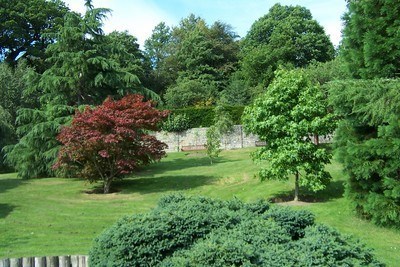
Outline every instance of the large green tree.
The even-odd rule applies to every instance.
[[[361,216],[369,218],[374,222],[381,225],[400,227],[400,93],[400,80],[377,79],[375,80],[359,80],[337,81],[330,84],[330,100],[337,114],[343,118],[335,134],[335,143],[337,155],[349,177],[346,187],[346,194],[351,200],[352,205]]]
[[[343,31],[343,43],[341,49],[346,60],[349,69],[355,78],[371,79],[376,77],[381,78],[388,78],[399,77],[400,73],[400,22],[399,18],[400,8],[400,2],[395,0],[367,1],[359,1],[349,0],[347,5],[348,10],[343,17],[345,27]]]
[[[279,65],[288,65],[296,67],[305,67],[313,61],[325,62],[334,58],[334,49],[332,44],[321,25],[315,20],[314,20],[310,11],[304,7],[298,6],[284,6],[276,3],[269,11],[269,12],[254,23],[243,41],[242,52],[242,68],[251,84],[253,85],[262,84],[269,84],[272,80],[274,76],[274,72]]]
[[[221,22],[216,22],[210,26],[200,17],[192,14],[180,21],[179,25],[172,28],[167,27],[163,22],[154,29],[152,37],[146,41],[146,52],[150,59],[153,69],[152,76],[156,78],[158,82],[158,90],[163,93],[170,91],[167,95],[175,94],[179,99],[179,89],[187,87],[188,83],[195,82],[201,84],[202,88],[213,89],[201,99],[203,103],[207,102],[209,95],[213,95],[214,101],[219,97],[214,92],[218,92],[225,88],[229,80],[230,75],[237,69],[239,45],[238,46],[237,36],[229,25]],[[167,104],[170,104],[169,97],[166,97]],[[183,100],[181,106],[186,106]],[[196,99],[190,102],[198,102]]]
[[[110,10],[102,8],[93,8],[91,1],[86,1],[87,10],[85,14],[68,13],[65,17],[64,25],[55,37],[57,42],[48,46],[47,52],[49,56],[48,61],[52,66],[40,76],[40,80],[27,90],[41,94],[40,101],[41,105],[40,109],[20,109],[17,117],[18,127],[17,131],[21,138],[17,145],[7,148],[7,160],[14,165],[20,176],[25,178],[47,176],[55,174],[51,168],[57,154],[59,142],[55,139],[61,126],[69,121],[71,115],[78,106],[87,104],[92,105],[100,104],[108,96],[119,96],[131,92],[143,91],[139,78],[135,73],[131,73],[133,64],[126,62],[130,59],[129,50],[122,44],[118,43],[113,35],[105,36],[102,30],[102,21]],[[124,38],[124,42],[130,38]]]
[[[245,108],[242,120],[246,131],[257,134],[261,140],[266,141],[266,145],[260,148],[253,154],[253,158],[256,162],[265,164],[259,172],[260,179],[270,179],[287,180],[290,174],[295,176],[295,191],[294,200],[298,201],[299,185],[307,186],[314,191],[324,189],[330,178],[330,174],[324,170],[325,164],[330,162],[331,155],[326,149],[313,143],[311,138],[313,134],[327,135],[333,132],[336,125],[334,116],[328,112],[325,97],[318,87],[312,85],[310,81],[299,70],[286,71],[278,70],[274,80],[263,95],[256,99],[252,105]]]
[[[161,22],[153,29],[151,37],[145,41],[145,54],[150,62],[151,69],[148,74],[151,89],[158,93],[164,93],[167,87],[171,85],[175,80],[177,76],[176,70],[172,69],[174,59],[171,56],[171,43],[172,37],[171,32],[171,28],[167,26],[164,22]]]
[[[4,57],[7,62],[12,64],[21,56],[26,58],[31,61],[37,61],[44,58],[44,53],[47,46],[55,40],[47,35],[46,33],[58,31],[63,23],[63,16],[69,11],[61,0],[0,0],[0,56]],[[42,63],[32,62],[35,65]]]

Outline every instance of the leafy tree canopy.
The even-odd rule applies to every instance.
[[[296,67],[306,67],[312,60],[323,62],[333,59],[334,53],[334,48],[323,28],[317,21],[313,19],[310,11],[304,7],[298,6],[283,6],[279,4],[275,4],[266,15],[257,20],[251,27],[243,42],[242,53],[242,68],[247,75],[247,79],[255,85],[259,83],[269,84],[273,78],[274,72],[279,65],[290,65]]]
[[[33,62],[38,59],[43,59],[45,50],[49,44],[56,40],[48,36],[47,33],[55,32],[59,30],[63,23],[63,17],[69,11],[61,0],[15,0],[11,1],[7,0],[0,0],[0,55],[4,57],[8,63],[15,63],[18,57],[22,56]]]
[[[151,76],[156,78],[159,82],[159,91],[164,92],[169,88],[181,87],[179,83],[189,80],[195,80],[205,85],[210,85],[220,92],[226,85],[230,76],[237,68],[239,45],[237,41],[237,36],[232,30],[230,25],[220,22],[216,22],[210,26],[201,18],[192,14],[181,20],[179,24],[171,29],[163,23],[156,26],[150,39],[146,40],[146,53],[150,58],[153,69]]]
[[[0,62],[0,104],[11,116],[11,121],[14,126],[17,110],[23,107],[37,107],[38,105],[36,96],[28,95],[27,88],[32,85],[32,82],[36,82],[34,77],[38,77],[37,76],[33,69],[27,66],[27,62],[21,59],[13,69],[10,65],[4,62]]]
[[[104,193],[109,193],[111,182],[116,178],[130,173],[139,167],[160,159],[165,155],[166,144],[159,141],[153,136],[148,134],[149,130],[157,130],[160,121],[167,117],[168,111],[159,111],[153,108],[153,102],[143,102],[143,96],[137,95],[128,95],[117,101],[108,99],[101,105],[95,108],[86,107],[83,112],[77,111],[73,118],[71,125],[63,128],[57,138],[63,144],[55,168],[60,169],[73,176],[81,177],[91,182],[102,180]]]
[[[329,173],[324,170],[324,165],[330,162],[331,155],[323,148],[316,146],[311,140],[311,135],[316,133],[322,135],[330,134],[334,131],[336,124],[333,115],[328,113],[325,98],[322,92],[315,86],[299,71],[286,71],[280,70],[275,73],[276,77],[265,93],[255,100],[251,106],[246,107],[242,118],[245,130],[258,135],[260,139],[266,141],[266,146],[259,149],[253,154],[253,159],[260,163],[267,161],[266,166],[262,167],[259,173],[261,179],[288,179],[289,174],[294,174],[296,178],[295,183],[295,200],[298,200],[298,188],[299,184],[306,186],[315,191],[324,189],[326,184],[330,179]]]
[[[371,1],[354,1],[352,0],[347,3],[348,10],[343,17],[345,27],[343,31],[343,43],[341,49],[347,63],[349,70],[355,78],[371,79],[372,78],[390,78],[399,77],[400,73],[400,30],[400,21],[398,18],[400,11],[400,2],[395,0]]]
[[[217,91],[216,87],[209,83],[204,82],[197,80],[193,80],[186,78],[178,81],[175,86],[168,88],[167,92],[165,93],[164,97],[168,106],[174,108],[178,108],[197,105],[200,106],[209,106],[214,102],[217,97]]]

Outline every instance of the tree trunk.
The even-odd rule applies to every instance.
[[[108,194],[110,190],[110,187],[112,180],[111,178],[107,178],[104,180],[103,187],[103,192],[104,194]]]
[[[314,143],[315,145],[319,145],[319,136],[316,132],[314,135]]]
[[[299,189],[299,173],[300,172],[296,171],[295,178],[295,185],[294,200],[296,202],[298,201]]]

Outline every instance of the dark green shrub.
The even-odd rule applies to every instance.
[[[215,200],[203,197],[186,197],[179,195],[172,195],[161,199],[158,206],[151,212],[142,216],[138,215],[123,218],[97,238],[93,247],[90,252],[90,266],[153,266],[157,264],[177,250],[189,247],[198,239],[204,237],[213,230],[220,227],[230,229],[252,215],[251,209],[246,209],[246,204],[238,200],[226,201]]]
[[[282,253],[284,245],[292,239],[283,228],[271,220],[264,220],[260,218],[250,219],[239,224],[234,229],[219,228],[212,232],[204,239],[200,240],[187,250],[178,251],[171,258],[167,258],[160,266],[255,266],[267,266],[262,259],[263,251],[273,244],[276,252]],[[280,254],[275,254],[276,258]]]
[[[334,229],[321,225],[316,225],[306,229],[304,237],[298,241],[297,240],[296,249],[300,252],[296,253],[298,261],[297,266],[385,266],[385,265],[376,260],[370,250],[363,245],[347,236],[342,235]]]
[[[264,201],[250,204],[246,204],[237,199],[226,201],[212,199],[205,197],[186,197],[182,195],[171,195],[162,198],[156,208],[145,214],[124,217],[109,229],[102,233],[95,241],[90,253],[90,266],[249,266],[357,266],[361,265],[380,266],[369,250],[334,231],[328,228],[320,226],[313,226],[314,218],[309,212],[293,211],[288,208],[283,209],[276,207],[270,209],[270,205]],[[296,220],[292,224],[289,220]],[[299,239],[294,240],[294,236]]]
[[[274,207],[267,212],[263,217],[267,219],[271,218],[272,219],[283,228],[286,230],[293,240],[297,240],[303,237],[305,232],[306,227],[313,225],[315,220],[315,216],[311,212],[307,210],[293,210],[287,207]]]

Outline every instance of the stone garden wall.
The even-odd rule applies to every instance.
[[[200,146],[206,144],[206,134],[207,128],[195,128],[179,133],[159,132],[155,133],[156,138],[161,141],[165,142],[168,146],[167,152],[180,151],[183,146]],[[249,147],[254,147],[257,140],[258,142],[258,137],[254,135],[246,135],[243,131],[242,125],[235,125],[232,132],[221,139],[221,148],[226,150],[242,148]]]
[[[168,146],[167,152],[172,152],[181,151],[182,147],[193,146],[201,146],[206,144],[206,134],[207,128],[194,128],[179,133],[159,132],[155,133],[156,138],[161,141],[167,144]],[[259,138],[255,135],[247,135],[244,133],[242,125],[235,125],[232,132],[221,139],[221,149],[227,150],[250,147],[254,147],[261,142],[259,142]],[[319,136],[319,143],[326,143],[331,142],[332,136]]]

